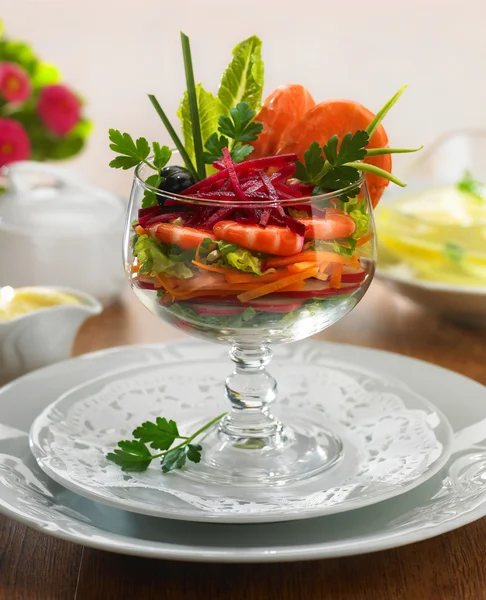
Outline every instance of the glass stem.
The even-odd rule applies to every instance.
[[[245,347],[234,344],[229,353],[230,357],[235,364],[234,372],[226,379],[225,391],[226,395],[231,404],[231,410],[221,422],[220,431],[229,436],[240,440],[249,439],[267,438],[281,432],[282,428],[281,422],[271,414],[270,407],[277,394],[277,385],[275,379],[265,370],[272,357],[272,351],[267,346]]]

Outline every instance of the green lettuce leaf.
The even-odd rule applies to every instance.
[[[260,109],[264,79],[264,65],[261,55],[262,42],[257,36],[253,36],[238,44],[233,50],[233,58],[223,74],[218,92],[218,97],[226,113],[240,102],[245,102],[256,111]]]
[[[248,272],[258,275],[262,275],[262,263],[261,259],[251,253],[248,249],[223,241],[218,241],[217,245],[224,262],[229,266],[244,272]]]
[[[171,256],[165,250],[155,239],[147,235],[142,235],[136,240],[133,250],[134,256],[136,256],[140,263],[140,273],[165,273],[170,276],[185,279],[191,278],[193,275],[192,271],[180,260],[178,256]]]
[[[204,89],[201,84],[196,84],[196,93],[198,106],[202,140],[204,144],[208,139],[218,129],[218,119],[225,111],[219,99],[215,97]],[[181,122],[182,130],[184,141],[184,146],[192,162],[195,163],[194,143],[193,138],[188,98],[187,91],[186,91],[178,109],[177,114]]]
[[[369,232],[369,215],[360,211],[358,208],[349,212],[348,214],[354,221],[356,225],[356,229],[353,235],[354,239],[358,239]]]

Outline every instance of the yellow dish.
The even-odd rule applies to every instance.
[[[0,321],[5,321],[10,320],[22,315],[38,310],[61,305],[72,304],[80,305],[83,302],[77,297],[67,293],[55,291],[40,291],[33,288],[13,288],[8,286],[0,288]]]
[[[486,286],[486,200],[451,185],[425,189],[409,196],[405,196],[379,207],[376,213],[378,240],[378,265],[380,269],[387,269],[390,265],[401,263],[413,269],[414,277],[420,280],[441,282],[466,286]]]

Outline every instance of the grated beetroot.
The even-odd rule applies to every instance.
[[[149,216],[139,219],[139,223],[144,229],[153,225],[160,223],[168,222],[173,221],[179,217],[183,217],[187,213],[181,212],[174,212],[170,213],[166,213],[158,215],[154,217]]]
[[[161,207],[158,205],[154,206],[153,206],[146,208],[140,208],[138,211],[138,220],[147,216],[151,217],[161,213],[162,211]]]

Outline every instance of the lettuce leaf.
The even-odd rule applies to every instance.
[[[357,239],[368,233],[369,227],[369,215],[360,211],[358,208],[349,212],[348,215],[352,218],[356,225],[356,229],[353,235],[354,238]]]
[[[140,273],[165,273],[170,276],[185,279],[191,278],[193,274],[192,272],[177,255],[169,255],[161,245],[153,238],[147,235],[141,235],[134,244],[133,253],[140,262]]]
[[[241,102],[245,102],[256,111],[260,109],[264,79],[264,65],[261,55],[262,42],[257,36],[253,36],[238,44],[233,50],[233,58],[223,74],[218,92],[218,97],[225,112],[229,112],[229,110]]]
[[[211,316],[199,314],[191,308],[180,303],[175,303],[167,307],[169,311],[184,320],[191,321],[196,323],[218,327],[225,327],[238,328],[243,326],[247,322],[252,320],[258,314],[256,310],[251,307],[246,308],[242,313],[235,315],[223,316],[215,315]]]
[[[251,253],[248,249],[241,247],[236,244],[231,244],[224,241],[218,241],[217,245],[223,259],[227,266],[229,266],[244,272],[252,273],[258,275],[262,275],[262,263],[261,259]]]
[[[219,99],[215,97],[204,89],[201,84],[196,84],[196,93],[198,106],[202,140],[204,144],[208,139],[218,129],[218,119],[225,111]],[[195,162],[194,143],[193,138],[188,96],[186,91],[180,104],[177,114],[181,122],[182,130],[184,141],[184,146],[189,156],[193,163]]]

